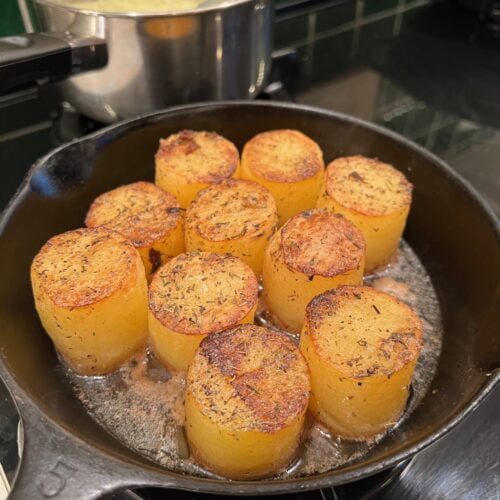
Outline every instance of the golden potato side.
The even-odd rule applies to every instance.
[[[210,186],[199,192],[186,212],[186,228],[185,232],[186,246],[187,251],[197,250],[221,253],[229,253],[239,258],[251,267],[257,275],[261,274],[264,251],[268,241],[276,229],[277,225],[277,213],[276,204],[272,195],[267,189],[253,181],[238,179],[231,179],[215,185]]]
[[[315,297],[308,306],[306,321],[301,335],[300,347],[310,367],[312,392],[309,409],[316,418],[336,434],[348,439],[367,439],[376,436],[398,420],[405,408],[409,392],[409,387],[423,341],[423,331],[421,322],[411,308],[385,293],[369,287],[343,286]]]
[[[299,334],[304,321],[306,306],[313,297],[326,290],[347,284],[361,285],[364,265],[364,243],[362,234],[353,224],[340,215],[335,215],[323,210],[313,209],[301,213],[290,219],[271,239],[265,253],[263,269],[264,300],[268,309],[286,329]]]
[[[365,271],[369,273],[388,262],[397,249],[406,221],[410,209],[412,186],[402,173],[386,163],[361,156],[337,158],[327,166],[325,177],[318,200],[317,206],[343,215],[354,223],[363,233],[366,244],[366,254]]]
[[[175,195],[182,208],[187,208],[195,196],[197,192],[211,184],[233,177],[238,177],[239,169],[239,153],[236,147],[232,142],[213,132],[184,130],[165,139],[160,139],[160,145],[155,157],[155,183],[161,188]]]
[[[79,229],[55,236],[48,241],[34,258],[31,268],[31,279],[36,309],[40,317],[43,326],[54,343],[56,348],[71,368],[80,374],[91,375],[105,374],[115,369],[145,342],[147,335],[147,284],[143,265],[139,253],[121,234],[100,227],[93,229]]]
[[[245,144],[242,154],[241,163],[241,178],[253,180],[265,186],[273,195],[276,201],[280,226],[297,213],[315,206],[324,172],[323,154],[319,146],[310,138],[296,130],[274,130],[258,134]]]
[[[102,194],[96,198],[88,210],[85,221],[87,227],[105,226],[122,234],[136,247],[142,258],[146,271],[146,275],[149,279],[154,271],[165,262],[185,250],[184,239],[184,217],[174,196],[166,192],[149,182],[138,182],[122,186]]]
[[[199,463],[221,475],[234,479],[253,479],[272,475],[288,464],[293,457],[299,444],[309,397],[310,384],[308,368],[298,348],[285,334],[252,325],[245,325],[211,335],[203,340],[188,371],[185,402],[186,420],[186,432],[192,455]]]
[[[160,360],[169,368],[180,371],[187,370],[196,350],[200,343],[208,334],[229,328],[242,323],[252,323],[257,304],[258,283],[255,275],[249,267],[237,258],[227,254],[218,254],[203,252],[192,252],[179,255],[159,269],[152,280],[149,290],[149,330],[153,349]]]

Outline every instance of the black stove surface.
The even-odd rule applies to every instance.
[[[289,100],[349,113],[381,124],[417,142],[440,156],[467,179],[499,214],[500,210],[500,37],[498,2],[459,0],[426,1],[416,0],[277,0],[274,62],[269,85],[259,98]],[[343,499],[492,499],[500,497],[500,387],[474,412],[444,438],[420,453],[409,463],[360,482],[329,489],[283,496],[288,500]],[[30,164],[55,146],[103,126],[82,116],[60,101],[53,88],[27,94],[16,103],[0,101],[0,208],[6,204],[15,191]],[[17,415],[4,386],[0,383],[0,457],[7,483],[13,479],[18,461],[17,446]],[[171,498],[201,500],[212,496],[174,491],[150,489],[116,495],[112,498]]]
[[[383,491],[398,478],[407,465],[405,462],[391,469],[357,482],[340,486],[333,488],[275,496],[268,495],[257,497],[245,497],[249,499],[259,499],[261,500],[283,498],[283,500],[364,500],[379,498]],[[169,497],[165,490],[149,488],[130,491],[112,496],[109,500],[164,500]],[[171,491],[170,493],[175,500],[214,500],[214,495],[177,491]],[[224,496],[223,498],[229,500],[241,500],[242,496]]]

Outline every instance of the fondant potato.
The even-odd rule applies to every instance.
[[[239,167],[239,152],[233,143],[213,132],[184,130],[167,138],[160,140],[160,145],[155,157],[155,182],[158,186],[176,197],[182,208],[186,209],[199,191],[211,184],[233,177],[238,177]]]
[[[326,211],[314,209],[299,214],[290,219],[272,238],[265,252],[263,271],[264,298],[267,308],[283,327],[294,333],[299,333],[304,322],[306,306],[313,297],[329,289],[346,284],[358,285],[362,283],[364,264],[364,242],[361,232],[350,222],[341,216],[337,216]]]
[[[185,402],[186,420],[186,432],[192,455],[199,463],[221,475],[235,479],[253,479],[272,475],[288,464],[295,454],[301,438],[310,390],[308,368],[297,346],[284,334],[254,325],[243,325],[233,329],[211,335],[203,340],[188,371]]]
[[[322,151],[317,143],[298,130],[272,130],[258,134],[245,144],[242,154],[241,163],[241,178],[253,180],[265,186],[274,196],[278,210],[279,224],[283,225],[290,217],[302,211],[315,206],[324,172],[324,164]]]
[[[301,334],[300,347],[310,367],[312,391],[309,409],[312,414],[335,434],[348,439],[369,439],[384,431],[398,420],[404,410],[408,398],[410,385],[423,340],[422,322],[411,308],[385,293],[369,287],[343,286],[315,297],[307,307],[306,323]]]
[[[149,330],[153,348],[158,358],[169,368],[180,371],[187,369],[201,340],[209,334],[243,323],[252,323],[257,304],[258,283],[256,277],[250,268],[240,260],[228,254],[218,254],[203,252],[192,252],[179,255],[160,268],[155,275],[149,289]]]
[[[360,156],[337,158],[328,165],[316,207],[341,214],[351,221],[362,231],[366,244],[366,253],[365,272],[369,273],[387,263],[395,253],[405,226],[411,203],[412,186],[401,172],[381,161]]]
[[[34,258],[31,268],[31,279],[36,308],[43,326],[54,343],[56,348],[71,368],[78,373],[88,375],[100,375],[112,371],[144,344],[147,336],[147,284],[143,265],[138,251],[119,233],[100,227],[92,229],[78,229],[52,237]]]
[[[148,182],[138,182],[122,186],[102,194],[96,198],[88,210],[85,221],[86,227],[94,227],[103,226],[121,233],[136,247],[142,257],[147,276],[149,280],[156,269],[171,258],[184,251],[184,217],[174,196]]]
[[[239,258],[250,266],[257,275],[261,275],[264,251],[268,241],[276,229],[277,225],[277,211],[274,199],[268,190],[255,182],[241,179],[232,179],[208,187],[199,192],[188,209],[186,215],[186,246],[188,251],[196,250],[220,253],[229,253]]]

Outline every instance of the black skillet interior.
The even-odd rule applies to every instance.
[[[198,490],[234,493],[236,484],[196,479],[186,483],[125,448],[92,420],[77,401],[62,373],[50,341],[42,330],[34,309],[29,280],[29,268],[32,259],[43,243],[54,234],[82,226],[85,213],[90,203],[98,194],[124,183],[153,179],[154,155],[160,138],[185,128],[216,131],[233,141],[239,148],[256,133],[273,128],[296,128],[319,142],[327,162],[340,155],[363,154],[381,159],[399,167],[414,184],[414,201],[405,236],[426,266],[436,287],[443,314],[445,338],[438,370],[430,391],[412,416],[359,463],[313,478],[278,483],[265,481],[243,484],[238,491],[248,493],[283,492],[341,482],[377,471],[419,448],[473,407],[492,385],[488,372],[500,366],[500,347],[497,329],[500,322],[497,284],[500,271],[498,228],[491,214],[441,162],[418,147],[381,129],[339,114],[289,105],[248,102],[201,105],[177,108],[110,128],[61,148],[37,163],[23,188],[4,215],[1,226],[0,257],[1,274],[0,291],[1,356],[10,374],[14,392],[33,402],[48,419],[74,436],[120,461],[144,465],[151,471],[159,471],[168,483]]]

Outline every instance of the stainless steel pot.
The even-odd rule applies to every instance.
[[[152,13],[108,13],[88,11],[54,4],[49,0],[33,0],[33,9],[37,24],[45,34],[31,34],[0,39],[0,87],[7,91],[33,81],[37,82],[65,80],[59,84],[63,97],[85,115],[100,121],[109,123],[174,104],[211,100],[251,98],[263,87],[270,65],[273,10],[269,0],[234,0],[224,1],[208,0],[196,10],[176,12],[172,14]]]

